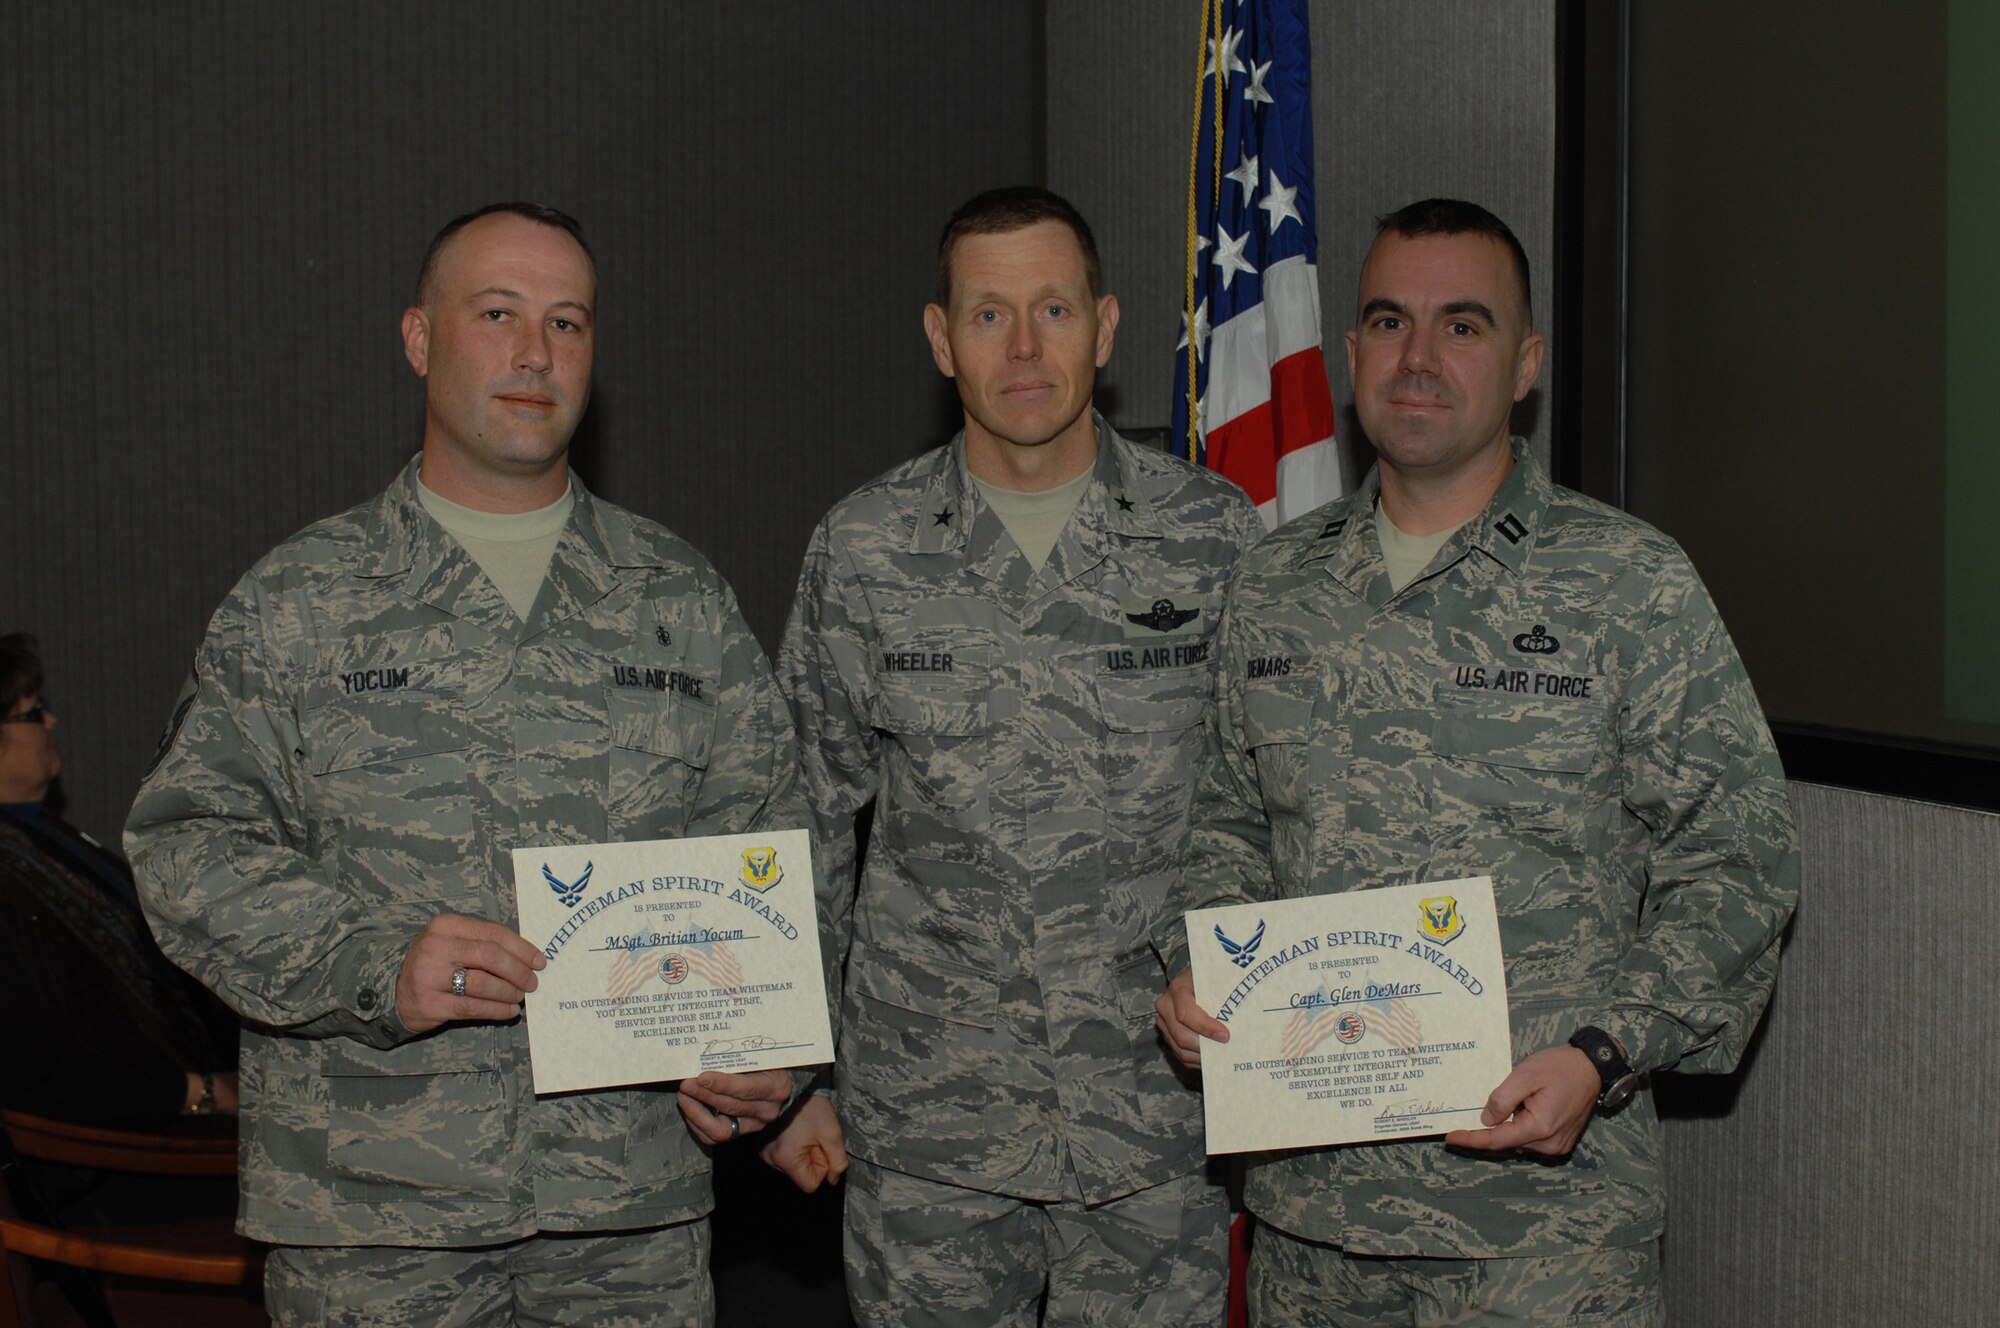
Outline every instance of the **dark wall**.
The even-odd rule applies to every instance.
[[[1036,161],[1035,6],[827,5],[791,0],[712,7],[673,5],[114,3],[0,8],[0,354],[12,372],[3,429],[8,512],[0,545],[8,572],[0,628],[37,631],[49,662],[72,815],[93,833],[113,838],[209,615],[241,571],[286,533],[379,490],[418,444],[422,389],[403,361],[397,329],[426,240],[445,219],[495,198],[533,197],[583,219],[602,277],[596,396],[577,442],[576,465],[596,492],[670,525],[702,547],[736,587],[757,634],[774,646],[811,523],[844,491],[954,429],[957,409],[920,336],[936,234],[952,206],[979,187],[1030,178]]]

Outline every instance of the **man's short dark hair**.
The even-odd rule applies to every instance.
[[[1411,204],[1378,219],[1377,238],[1392,231],[1405,238],[1470,234],[1485,235],[1502,243],[1511,255],[1520,286],[1524,310],[1532,325],[1532,302],[1528,259],[1519,240],[1506,223],[1485,208],[1473,203],[1460,200],[1433,198]]]
[[[438,256],[451,238],[470,223],[493,214],[506,213],[562,230],[571,236],[583,250],[594,268],[594,258],[578,221],[562,211],[539,204],[525,201],[510,201],[490,204],[448,221],[433,238],[422,261],[416,287],[415,302],[420,308],[427,303]]]
[[[0,636],[0,714],[10,713],[21,700],[40,696],[44,684],[44,669],[35,637],[24,631]]]
[[[950,306],[953,249],[962,236],[1009,233],[1046,221],[1057,221],[1068,227],[1076,237],[1084,258],[1087,293],[1094,302],[1102,293],[1102,271],[1095,240],[1088,223],[1071,203],[1051,191],[1033,186],[1011,186],[986,191],[965,202],[952,215],[941,236],[937,261],[937,304]]]

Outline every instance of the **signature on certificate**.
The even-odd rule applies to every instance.
[[[779,1045],[778,1039],[768,1036],[754,1035],[740,1038],[711,1040],[704,1046],[702,1054],[704,1058],[714,1055],[746,1052],[766,1049]]]
[[[1401,1099],[1392,1099],[1385,1102],[1376,1119],[1407,1117],[1439,1113],[1452,1110],[1444,1104],[1422,1099],[1414,1102],[1406,1102]]]

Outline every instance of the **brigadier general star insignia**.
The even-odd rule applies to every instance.
[[[1170,632],[1186,624],[1199,615],[1200,610],[1178,610],[1170,599],[1160,599],[1155,602],[1147,613],[1129,613],[1125,616],[1129,621],[1161,633]]]
[[[940,511],[933,513],[935,525],[948,526],[953,516],[953,510],[948,506]]]

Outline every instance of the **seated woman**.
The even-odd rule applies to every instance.
[[[230,1011],[160,954],[139,908],[125,860],[66,823],[47,803],[62,763],[54,739],[55,717],[42,702],[43,668],[33,636],[18,633],[0,637],[0,1010],[0,1106],[78,1123],[136,1130],[233,1134],[237,1107],[236,1026]],[[68,1168],[33,1167],[16,1184],[15,1203],[25,1215],[38,1208],[70,1221],[155,1220],[233,1204],[233,1182],[105,1187],[104,1177]]]

